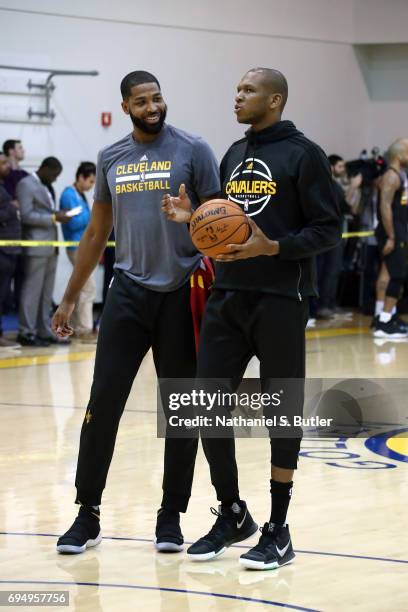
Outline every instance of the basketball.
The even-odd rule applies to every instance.
[[[193,213],[190,223],[190,232],[192,240],[197,249],[205,255],[214,258],[221,254],[225,254],[229,252],[225,246],[229,244],[240,244],[246,242],[249,237],[251,232],[249,222],[247,216],[238,205],[227,200],[221,199],[214,199],[203,204]]]

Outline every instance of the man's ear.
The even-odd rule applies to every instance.
[[[270,108],[273,109],[278,108],[281,106],[283,99],[282,95],[278,93],[276,93],[272,95],[270,101]]]
[[[129,104],[127,98],[125,101],[124,99],[121,103],[122,108],[125,114],[129,115]]]

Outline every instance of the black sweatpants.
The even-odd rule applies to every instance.
[[[279,378],[303,379],[305,375],[305,328],[308,316],[308,298],[301,301],[292,298],[260,292],[214,289],[207,304],[200,339],[197,368],[197,376],[198,380],[213,379],[229,379],[229,392],[234,392],[239,385],[249,361],[254,355],[260,359],[260,376],[263,389],[267,389],[268,379]],[[215,488],[218,500],[224,501],[239,498],[238,473],[235,455],[234,437],[223,438],[203,437],[202,442],[205,454],[209,464],[212,484]],[[271,442],[271,461],[274,466],[296,470],[301,438],[274,438]]]
[[[108,292],[100,327],[91,395],[82,427],[76,478],[77,503],[99,505],[113,454],[118,427],[134,379],[145,355],[151,347],[158,377],[169,378],[194,378],[196,370],[196,359],[190,300],[190,283],[186,284],[176,291],[163,293],[145,289],[121,272],[116,270],[111,288]],[[191,491],[198,442],[197,438],[167,439],[165,444],[162,506],[182,512],[186,511]]]

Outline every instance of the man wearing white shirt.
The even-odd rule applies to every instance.
[[[74,184],[65,188],[60,197],[60,209],[71,215],[69,221],[62,228],[64,239],[70,241],[80,242],[85,231],[90,221],[91,211],[85,195],[95,184],[96,168],[94,162],[81,162],[76,172]],[[96,294],[96,284],[92,274],[83,286],[78,298],[72,321],[76,336],[81,342],[96,344],[97,336],[93,331],[94,324],[93,317],[93,305]],[[74,267],[78,252],[78,246],[69,246],[66,251],[69,260]]]

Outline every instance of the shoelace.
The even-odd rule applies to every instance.
[[[211,514],[212,512],[213,514],[214,515],[218,517],[222,516],[222,513],[217,510],[216,508],[212,507],[210,507]]]
[[[261,532],[261,537],[258,543],[253,549],[254,551],[258,551],[262,552],[264,548],[264,546],[269,544],[273,544],[275,543],[273,539],[273,532],[271,532],[263,526],[259,528],[260,534]]]
[[[217,516],[217,520],[209,532],[205,537],[205,539],[219,540],[219,538],[223,538],[225,534],[224,527],[229,524],[229,518],[227,514],[224,514],[213,507],[210,507],[210,510],[213,515]]]

